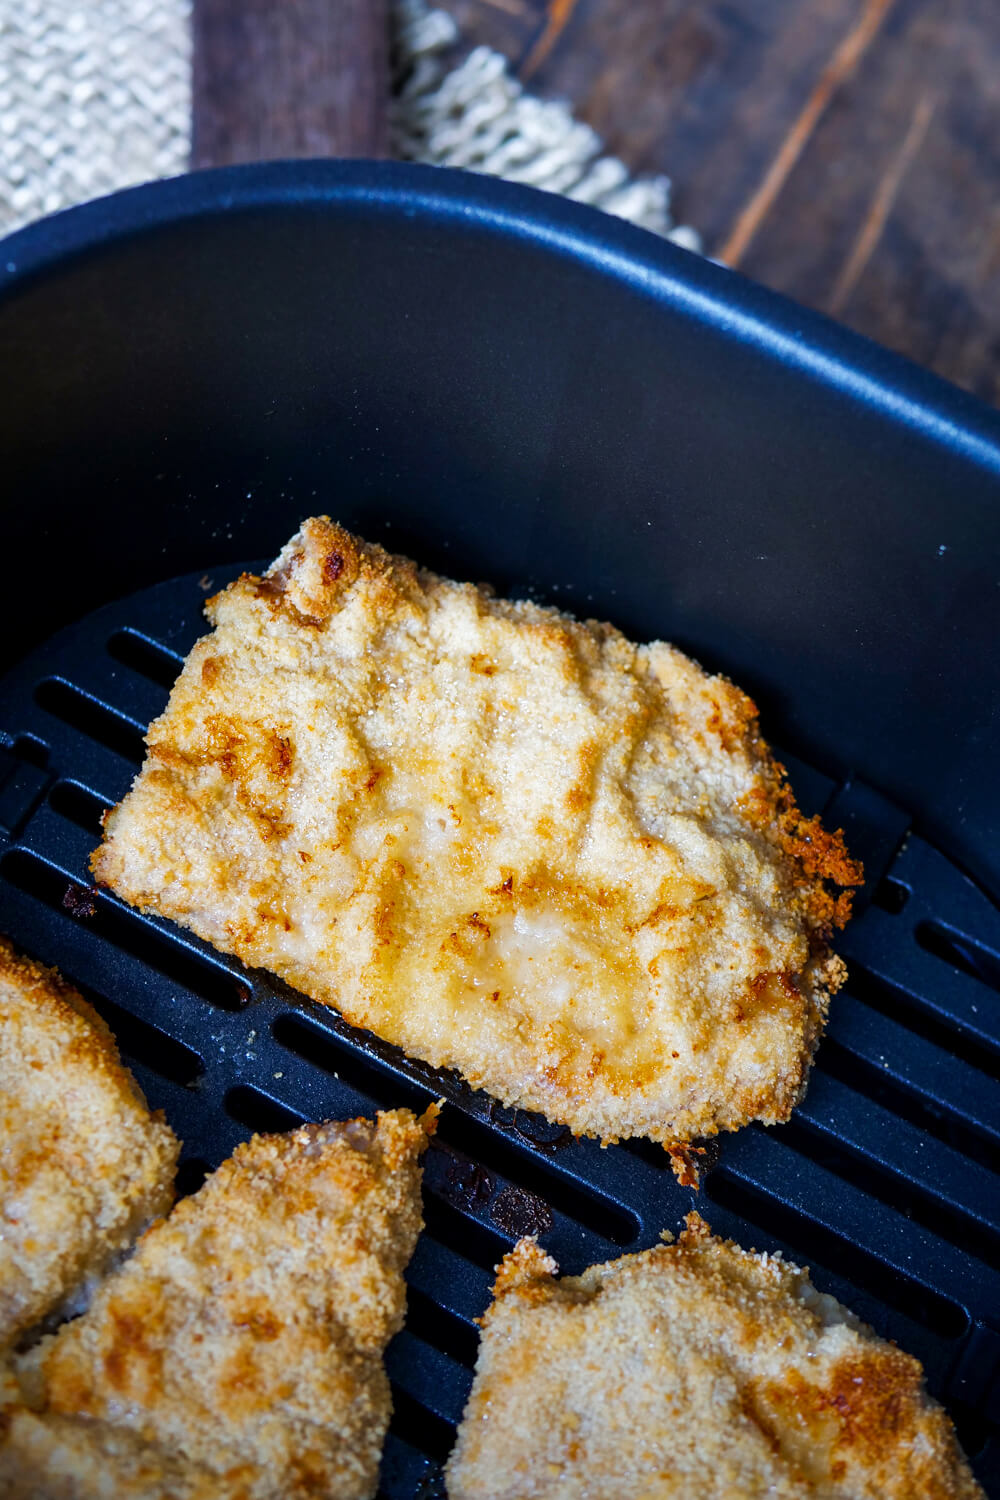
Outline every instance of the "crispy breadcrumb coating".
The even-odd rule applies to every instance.
[[[142,1238],[132,1258],[100,1286],[87,1313],[38,1345],[17,1366],[24,1403],[3,1414],[8,1432],[0,1450],[2,1493],[88,1497],[108,1493],[117,1496],[245,1496],[249,1500],[366,1500],[373,1495],[392,1402],[382,1360],[385,1344],[404,1322],[404,1272],[421,1226],[419,1159],[436,1120],[436,1105],[419,1120],[406,1110],[384,1112],[377,1119],[304,1126],[286,1135],[255,1136]]]
[[[173,1200],[173,1184],[179,1144],[160,1114],[151,1112],[131,1073],[122,1064],[112,1034],[91,1006],[55,972],[18,955],[8,940],[0,938],[0,1346],[11,1344],[87,1286],[151,1219],[167,1211]]]
[[[125,801],[111,813],[92,867],[98,880],[132,903],[175,919],[249,964],[266,966],[306,993],[430,1063],[458,1068],[475,1086],[605,1141],[642,1134],[665,1144],[685,1170],[685,1142],[754,1120],[783,1121],[798,1101],[841,967],[826,946],[833,927],[845,920],[859,872],[838,835],[803,817],[758,732],[755,706],[739,690],[661,642],[637,647],[612,628],[438,578],[320,518],[306,521],[265,577],[244,576],[208,604],[215,631],[194,646],[163,714],[149,729],[147,762]]]
[[[626,1495],[652,1500],[973,1500],[986,1500],[967,1467],[946,1413],[924,1393],[920,1363],[872,1333],[832,1298],[815,1292],[807,1273],[775,1256],[753,1254],[714,1237],[696,1213],[678,1241],[556,1281],[557,1265],[530,1239],[522,1240],[501,1264],[491,1306],[486,1315],[474,1383],[446,1474],[449,1500],[617,1500]]]
[[[38,1414],[21,1405],[6,1413],[0,1410],[0,1479],[4,1500],[255,1500],[260,1491],[254,1489],[251,1476],[225,1478],[143,1441],[128,1430],[83,1418]]]

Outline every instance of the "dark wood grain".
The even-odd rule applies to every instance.
[[[709,253],[934,369],[995,404],[1000,404],[1000,8],[995,0],[447,0],[469,43],[484,42],[504,50],[531,88],[547,96],[568,98],[633,170],[666,172],[673,179],[676,216],[701,230]]]
[[[385,154],[387,137],[388,41],[386,0],[193,0],[193,106],[192,165],[197,167],[306,156],[372,156]]]

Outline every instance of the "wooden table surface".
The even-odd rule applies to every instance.
[[[486,43],[506,53],[519,77],[542,96],[566,98],[634,172],[665,172],[674,182],[674,217],[700,230],[708,253],[928,366],[994,404],[1000,404],[1000,0],[446,0],[468,43]]]

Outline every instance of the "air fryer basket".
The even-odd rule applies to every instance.
[[[494,184],[447,183],[419,170],[300,166],[225,173],[122,196],[8,240],[0,344],[8,389],[1,418],[8,498],[3,527],[11,609],[0,696],[0,925],[27,951],[62,968],[106,1016],[148,1096],[185,1140],[181,1184],[188,1191],[251,1130],[447,1099],[425,1172],[426,1229],[410,1268],[408,1324],[388,1352],[396,1406],[381,1479],[385,1497],[433,1497],[467,1392],[493,1265],[521,1232],[536,1232],[566,1271],[652,1244],[696,1205],[718,1232],[811,1266],[815,1282],[922,1360],[987,1488],[1000,1464],[1000,1026],[1000,914],[987,889],[997,887],[996,572],[1000,422],[964,398],[784,303],[586,211]],[[677,1187],[662,1150],[641,1141],[603,1150],[406,1057],[271,979],[92,888],[86,865],[105,809],[125,793],[185,652],[204,629],[202,603],[250,560],[272,556],[304,515],[318,510],[449,572],[613,619],[637,635],[667,635],[757,694],[803,805],[844,828],[869,877],[840,949],[850,966],[803,1105],[785,1128],[750,1128],[714,1143],[700,1195]]]

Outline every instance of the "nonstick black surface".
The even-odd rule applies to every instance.
[[[385,1496],[432,1496],[467,1390],[492,1266],[519,1233],[536,1231],[566,1271],[652,1243],[696,1202],[715,1230],[812,1266],[814,1280],[921,1359],[989,1490],[1000,1464],[1000,1026],[1000,839],[998,693],[1000,421],[964,397],[798,309],[601,216],[527,192],[416,169],[299,165],[218,174],[120,196],[8,239],[0,256],[7,614],[0,698],[0,928],[78,983],[108,1018],[151,1100],[184,1137],[186,1189],[252,1130],[447,1097],[426,1170],[426,1230],[411,1268],[408,1326],[389,1351],[396,1410],[382,1474]],[[273,556],[304,515],[320,510],[441,570],[613,620],[635,636],[668,636],[754,693],[807,810],[824,810],[869,868],[860,914],[840,945],[850,967],[805,1102],[789,1126],[725,1137],[699,1196],[677,1187],[661,1150],[638,1142],[604,1151],[408,1060],[277,983],[92,889],[86,870],[102,809],[122,796],[142,757],[142,735],[203,623],[200,606],[247,559]]]

